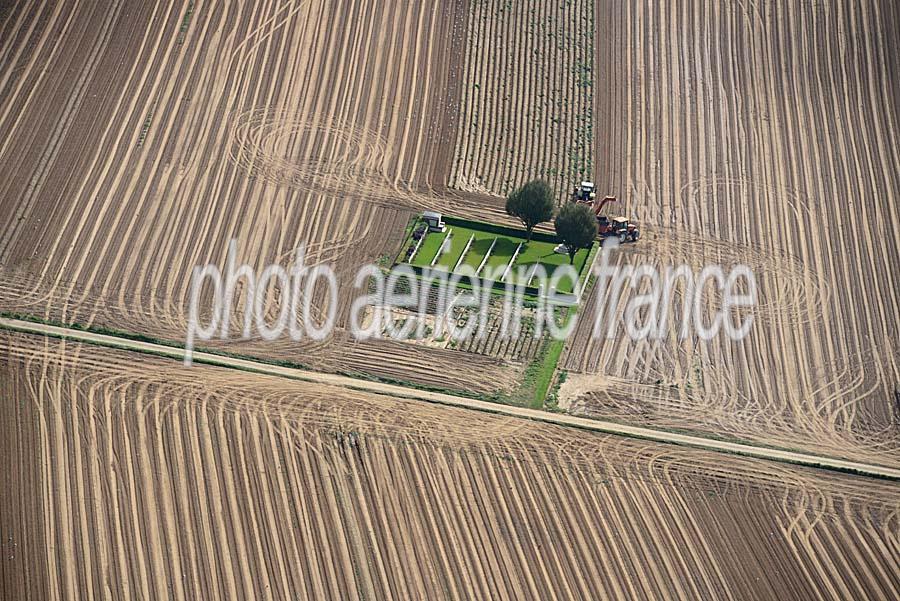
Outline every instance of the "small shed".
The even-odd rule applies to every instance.
[[[442,214],[437,212],[429,211],[425,211],[423,214],[423,219],[431,232],[445,232],[446,226],[442,220]]]

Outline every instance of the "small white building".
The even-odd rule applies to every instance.
[[[442,214],[437,212],[429,211],[423,212],[423,218],[431,232],[445,232],[446,226],[442,220]]]

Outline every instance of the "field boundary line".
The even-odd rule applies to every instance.
[[[507,405],[449,394],[406,387],[396,384],[354,378],[349,376],[319,372],[195,350],[193,354],[193,362],[367,392],[396,398],[416,400],[536,421],[595,432],[742,456],[889,480],[900,481],[900,469],[793,451],[765,447],[655,429]],[[185,353],[183,348],[46,324],[0,317],[0,328],[23,333],[40,335],[182,360]]]

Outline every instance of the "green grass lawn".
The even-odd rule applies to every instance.
[[[437,264],[450,270],[455,267],[471,237],[474,235],[474,239],[465,257],[463,264],[469,264],[475,269],[483,256],[483,253],[487,251],[493,238],[489,233],[460,227],[454,227],[453,241],[451,250],[442,257]],[[476,256],[478,257],[477,262],[474,261]]]
[[[495,233],[475,228],[456,226],[448,226],[447,231],[442,233],[429,233],[412,262],[414,266],[429,267],[448,235],[451,240],[449,249],[441,256],[435,265],[451,270],[456,266],[470,239],[475,236],[462,262],[476,270],[493,244],[493,250],[484,268],[499,269],[499,275],[505,269],[520,243],[524,243],[524,231],[522,237]],[[556,244],[551,242],[533,240],[524,245],[514,264],[509,276],[517,279],[519,268],[524,268],[524,278],[530,276],[534,265],[543,264],[550,276],[556,266],[568,264],[569,260],[568,255],[553,252]],[[580,274],[590,254],[590,249],[582,249],[576,255],[573,267]],[[574,289],[570,281],[561,281],[558,291],[562,293],[570,293]]]
[[[525,377],[527,381],[533,380],[534,394],[529,403],[530,407],[536,409],[542,409],[546,398],[561,355],[565,345],[565,340],[547,340],[546,345],[533,365],[529,366]]]
[[[458,261],[472,233],[464,231],[457,231],[457,228],[454,229],[449,250],[442,256],[436,265],[442,266],[448,269],[452,269]]]
[[[532,242],[525,246],[516,261],[514,268],[526,267],[526,277],[531,274],[534,265],[543,264],[547,270],[548,275],[552,274],[553,269],[558,266],[569,264],[569,255],[554,252],[555,243]],[[590,249],[581,249],[576,254],[573,266],[577,272],[581,272],[590,253]],[[560,291],[571,291],[571,287],[562,281]],[[563,290],[566,286],[570,290]]]
[[[521,241],[501,236],[497,236],[497,241],[489,258],[486,264],[485,271],[489,268],[497,270],[500,277],[515,252]]]
[[[472,231],[464,231],[460,228],[449,228],[444,232],[440,233],[434,232],[428,234],[419,251],[411,264],[421,267],[429,267],[447,236],[450,236],[450,246],[435,265],[451,269],[455,266],[471,235]]]
[[[412,264],[423,267],[428,267],[443,243],[447,235],[447,231],[442,233],[432,233],[427,235],[413,260]]]

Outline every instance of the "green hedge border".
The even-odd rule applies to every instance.
[[[470,228],[497,234],[518,237],[524,239],[527,234],[524,230],[490,223],[454,217],[444,216],[443,221],[447,224]],[[532,240],[553,243],[559,243],[559,238],[554,234],[534,231],[532,235]]]

